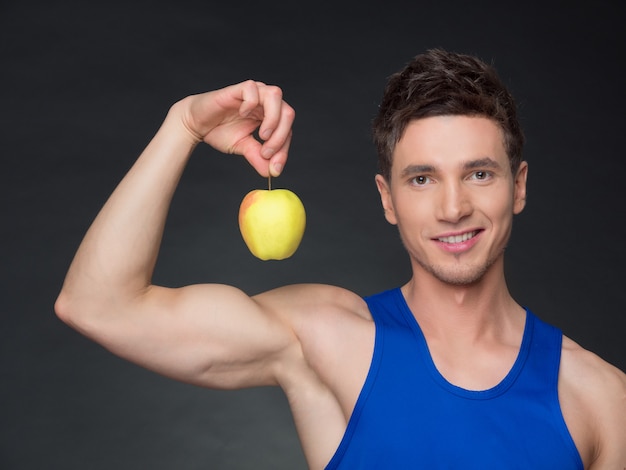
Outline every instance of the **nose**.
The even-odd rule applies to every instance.
[[[451,223],[456,223],[468,216],[473,212],[473,207],[469,193],[460,182],[448,182],[440,184],[439,191],[439,196],[436,202],[437,206],[436,210],[438,218],[443,221]]]

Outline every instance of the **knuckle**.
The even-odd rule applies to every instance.
[[[273,97],[280,98],[282,99],[283,93],[281,88],[277,86],[273,85],[267,86],[266,93],[273,96]]]
[[[295,119],[295,111],[291,106],[287,105],[285,105],[283,112],[285,116],[291,120]]]

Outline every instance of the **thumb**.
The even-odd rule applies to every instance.
[[[262,149],[262,144],[250,135],[240,141],[234,152],[243,156],[248,162],[261,176],[266,177],[270,176],[270,159],[263,157],[261,153]]]

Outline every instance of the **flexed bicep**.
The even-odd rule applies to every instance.
[[[163,374],[184,381],[215,387],[234,387],[275,383],[272,369],[275,359],[293,338],[288,329],[251,298],[235,288],[216,285],[193,286],[177,289],[168,289],[152,285],[152,278],[172,198],[195,146],[203,140],[221,150],[244,154],[261,174],[268,174],[270,166],[285,164],[294,112],[283,100],[279,89],[258,82],[248,81],[219,90],[185,98],[173,105],[158,131],[107,200],[85,235],[71,264],[55,305],[55,312],[66,323],[123,357]],[[258,142],[253,135],[257,128],[264,137]]]
[[[290,328],[278,318],[260,307],[255,301],[238,289],[230,286],[213,284],[209,285],[195,285],[175,289],[153,286],[113,315],[103,316],[102,322],[83,332],[115,354],[148,369],[177,380],[206,387],[224,389],[239,388],[266,385],[277,385],[275,366],[296,340]]]

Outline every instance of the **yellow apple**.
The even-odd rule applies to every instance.
[[[262,260],[281,260],[292,256],[298,248],[304,233],[306,221],[305,209],[301,201],[295,193],[286,189],[269,189],[265,190],[257,189],[248,193],[241,202],[239,213],[239,225],[242,236],[247,246],[253,255]]]

